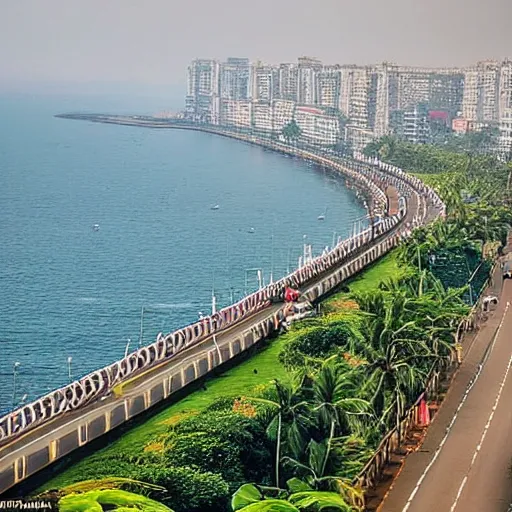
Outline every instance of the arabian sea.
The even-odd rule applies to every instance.
[[[124,99],[13,95],[0,98],[0,412],[54,389],[77,377],[122,357],[129,339],[131,351],[140,341],[142,315],[142,343],[151,343],[158,332],[168,332],[198,319],[198,312],[209,312],[213,286],[220,307],[238,298],[257,287],[255,273],[246,270],[261,268],[267,283],[272,269],[275,279],[297,266],[305,234],[315,253],[332,244],[333,236],[347,236],[355,219],[364,215],[364,209],[339,179],[296,160],[249,145],[203,133],[106,125],[53,118],[54,114],[67,111],[155,113],[156,109]],[[317,220],[325,212],[325,221]]]

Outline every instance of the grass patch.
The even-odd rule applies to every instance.
[[[279,362],[278,356],[286,341],[287,334],[275,339],[249,359],[221,375],[206,382],[204,388],[196,391],[126,433],[107,447],[85,458],[44,484],[40,490],[63,487],[77,480],[77,476],[84,472],[90,463],[104,456],[119,453],[127,453],[134,455],[149,451],[158,451],[160,447],[160,437],[172,427],[185,418],[200,412],[221,396],[239,396],[255,394],[258,388],[269,383],[274,379],[286,380],[290,376]],[[348,282],[350,293],[375,290],[380,283],[390,278],[397,278],[403,275],[406,269],[398,261],[394,250],[357,277]],[[350,302],[348,298],[349,293],[340,293],[334,295],[323,303],[326,313],[350,315]]]
[[[288,379],[288,374],[278,360],[278,356],[284,341],[285,337],[278,337],[252,357],[221,375],[206,382],[204,388],[196,391],[149,419],[143,424],[136,426],[110,445],[78,462],[44,484],[38,491],[54,488],[60,488],[75,481],[77,476],[92,460],[96,461],[103,456],[123,452],[135,455],[149,449],[155,449],[158,444],[158,438],[172,426],[190,415],[199,413],[219,397],[248,394],[257,387],[267,384],[276,378],[283,380]]]
[[[329,313],[333,313],[340,310],[347,310],[350,306],[349,296],[353,293],[370,292],[377,289],[381,283],[386,281],[392,278],[397,279],[405,275],[407,270],[403,263],[398,261],[396,251],[392,251],[362,273],[347,282],[350,292],[341,292],[333,295],[322,303],[322,311]]]

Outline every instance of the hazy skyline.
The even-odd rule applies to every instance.
[[[194,1],[164,0],[0,0],[0,82],[4,84],[47,82],[111,82],[185,85],[187,64],[196,57],[224,59],[229,56],[247,57],[272,63],[296,61],[297,57],[304,55],[316,57],[329,64],[366,64],[389,61],[401,64],[432,66],[464,66],[483,59],[512,57],[512,2],[508,0],[489,0],[484,4],[477,0],[358,0],[351,2],[340,0],[263,0],[254,3],[237,0],[198,0]]]

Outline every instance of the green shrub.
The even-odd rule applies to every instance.
[[[218,472],[223,475],[233,489],[240,484],[240,478],[255,481],[260,481],[269,474],[272,466],[272,458],[265,431],[258,420],[254,418],[249,418],[235,412],[210,412],[188,418],[178,424],[174,429],[168,441],[169,445],[167,452],[168,460],[174,465],[193,465],[203,469]]]
[[[165,467],[153,465],[144,467],[138,467],[137,474],[137,479],[163,487],[168,491],[164,493],[152,490],[149,494],[151,498],[163,503],[177,512],[220,512],[227,509],[230,497],[229,486],[221,476],[210,472],[204,472],[188,467]]]
[[[350,340],[354,335],[352,327],[346,321],[339,321],[328,326],[312,328],[299,333],[294,337],[287,341],[284,346],[279,355],[279,360],[288,370],[292,370],[304,366],[307,358],[315,358],[324,359],[339,351],[339,349],[347,347]]]

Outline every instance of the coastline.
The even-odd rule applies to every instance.
[[[201,321],[164,336],[160,335],[153,344],[143,347],[124,358],[42,398],[0,419],[0,433],[5,445],[0,451],[6,454],[5,462],[23,449],[22,459],[29,457],[33,448],[20,448],[13,450],[21,437],[38,437],[30,445],[44,446],[51,437],[55,444],[72,435],[74,440],[62,450],[51,451],[53,458],[42,460],[28,472],[24,461],[22,474],[16,477],[14,482],[18,483],[71,451],[101,436],[113,428],[144,412],[190,383],[210,373],[214,369],[275,332],[283,319],[283,306],[272,305],[272,298],[279,296],[289,283],[296,284],[310,302],[315,302],[352,276],[358,273],[395,247],[410,233],[409,226],[427,222],[441,213],[441,204],[432,196],[432,205],[419,195],[426,188],[419,181],[408,177],[400,169],[391,169],[387,164],[354,160],[351,164],[297,147],[290,146],[244,134],[234,133],[208,127],[166,122],[158,123],[159,127],[191,129],[213,133],[265,147],[314,162],[351,177],[367,188],[373,199],[371,206],[374,214],[385,214],[388,201],[383,189],[388,180],[403,189],[410,200],[407,209],[393,217],[387,217],[359,235],[339,244],[326,253],[313,259],[293,273],[232,305]],[[116,124],[126,124],[126,117],[73,114],[71,118]],[[180,361],[191,349],[195,352],[193,365],[181,368]],[[129,388],[122,396],[115,396],[110,393],[120,383],[127,383]],[[38,431],[50,426],[49,421],[62,425],[40,437]],[[131,119],[130,124],[148,126],[148,120]],[[217,346],[216,335],[224,338],[222,350]],[[68,423],[61,415],[68,411]],[[71,411],[76,418],[69,421]],[[215,347],[211,346],[212,335]]]

